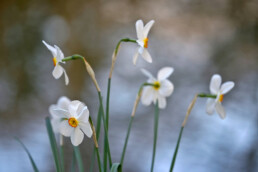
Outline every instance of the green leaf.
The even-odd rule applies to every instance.
[[[26,152],[29,157],[29,158],[34,170],[34,172],[39,172],[39,171],[31,155],[29,151],[23,143],[19,138],[15,137],[15,138],[21,145]]]
[[[79,170],[79,172],[84,172],[84,169],[82,159],[80,152],[80,150],[78,146],[74,146],[74,151],[75,155]]]
[[[182,125],[180,132],[177,142],[176,148],[174,153],[170,168],[170,172],[172,172],[174,167],[177,155],[180,143],[183,131],[184,127]]]
[[[54,157],[56,169],[57,172],[61,172],[62,170],[60,160],[57,144],[55,138],[51,124],[49,116],[48,118],[47,116],[45,120],[46,122],[46,126],[50,142],[52,151]]]
[[[110,172],[122,172],[121,164],[119,163],[116,163],[112,164],[112,166]]]
[[[109,78],[108,81],[107,92],[106,107],[106,122],[107,132],[108,134],[109,120],[109,108],[110,92],[111,82],[111,78]],[[103,141],[105,142],[104,147],[103,161],[104,163],[104,172],[106,172],[107,162],[107,151],[108,147],[107,149],[106,139]]]
[[[102,113],[101,106],[99,106],[98,114],[97,118],[96,133],[97,140],[99,139],[101,124],[101,118],[102,114],[100,113]],[[95,159],[96,153],[97,153],[95,149],[95,144],[94,147],[93,156],[91,157],[91,161],[90,172],[93,172],[94,167],[95,163]]]
[[[154,137],[153,152],[152,159],[151,168],[151,172],[153,171],[154,167],[155,158],[156,150],[157,136],[158,132],[158,128],[159,112],[158,102],[157,100],[155,107],[155,113],[154,128]]]
[[[60,158],[61,162],[60,160],[62,171],[66,171],[64,169],[64,154],[63,149],[64,151],[64,145],[61,145],[60,148]],[[62,137],[64,136],[59,136]]]
[[[104,147],[106,144],[107,150],[108,151],[104,151],[104,154],[107,153],[109,160],[109,165],[111,168],[112,164],[112,160],[110,150],[108,135],[107,129],[106,125],[104,112],[102,100],[101,92],[98,92],[99,101],[102,113],[101,111],[102,116],[101,114],[102,117],[104,130],[104,137],[105,135],[104,143]],[[104,167],[104,172],[105,172],[105,165]]]
[[[70,172],[75,172],[76,159],[75,155],[75,151],[73,151],[73,155],[72,160],[71,168]]]

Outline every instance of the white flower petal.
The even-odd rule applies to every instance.
[[[133,64],[135,65],[139,55],[138,48],[137,49],[133,57]]]
[[[75,117],[79,117],[78,116],[80,112],[81,111],[78,112],[79,107],[83,106],[85,105],[81,102],[77,100],[73,100],[75,101],[71,101],[68,107],[68,111],[70,112],[71,116]]]
[[[142,54],[145,48],[144,48],[140,46],[139,48],[138,46],[138,50],[139,54]]]
[[[59,98],[57,102],[57,106],[62,109],[67,110],[68,110],[69,103],[72,101],[68,98],[64,96],[63,96]]]
[[[140,40],[144,39],[143,34],[143,21],[142,20],[138,20],[136,23],[136,26],[137,38]]]
[[[234,82],[230,81],[223,83],[221,87],[221,94],[225,94],[229,92],[234,86],[235,85]]]
[[[53,109],[52,111],[52,115],[58,118],[69,118],[70,116],[69,112],[67,110],[61,109]]]
[[[49,110],[50,115],[54,118],[59,118],[59,114],[58,117],[55,112],[54,111],[54,110],[59,108],[58,107],[57,105],[50,105]]]
[[[61,134],[67,137],[70,137],[74,129],[74,128],[72,127],[68,124],[68,120],[64,120],[60,123],[59,128],[59,130]]]
[[[143,89],[141,99],[142,104],[146,105],[146,106],[150,105],[153,100],[154,95],[154,91],[152,87],[150,86],[145,86]]]
[[[138,40],[135,42],[137,42],[139,46],[143,49],[144,47],[144,42],[142,40]],[[140,50],[142,51],[139,51],[141,54],[143,50]]]
[[[49,49],[53,56],[54,57],[58,56],[57,55],[57,50],[52,46],[48,44],[43,40],[42,39],[43,44]]]
[[[222,80],[220,75],[216,74],[214,74],[211,79],[210,84],[210,92],[213,94],[217,94],[219,92],[221,84],[221,80]]]
[[[159,96],[158,99],[158,105],[160,109],[164,109],[166,106],[166,98],[165,97]]]
[[[52,74],[56,80],[57,79],[60,78],[64,71],[63,67],[61,65],[57,64],[54,68],[54,69],[52,73]]]
[[[219,102],[218,103],[217,102],[215,106],[216,110],[217,114],[218,113],[222,120],[223,119],[226,117],[226,113],[221,103]]]
[[[79,122],[82,122],[87,123],[89,119],[89,109],[88,111],[87,107],[86,105],[80,113],[77,119],[78,119]]]
[[[141,72],[146,76],[151,79],[153,79],[154,78],[150,72],[144,69],[141,69]]]
[[[216,99],[210,98],[208,98],[206,105],[206,112],[210,115],[212,115],[213,114],[215,109],[215,103],[216,105],[215,100]]]
[[[65,70],[63,69],[64,74],[65,78],[65,84],[68,85],[69,83],[69,79],[67,74]]]
[[[143,32],[143,34],[144,38],[148,37],[148,34],[150,30],[154,23],[154,20],[149,21],[144,27]]]
[[[87,136],[88,137],[90,138],[91,137],[93,132],[92,131],[91,127],[89,123],[79,123],[79,125],[81,129]]]
[[[51,123],[54,133],[58,133],[59,132],[60,122],[61,124],[61,119],[59,118],[53,118],[55,119],[51,119]]]
[[[56,49],[57,53],[56,57],[58,62],[62,62],[62,60],[64,57],[64,55],[60,48],[58,46],[54,45],[55,49]]]
[[[146,51],[148,50],[144,48],[142,54],[141,53],[142,56],[147,62],[152,63],[152,59],[148,51]]]
[[[84,136],[83,132],[78,128],[80,127],[76,127],[72,133],[71,136],[71,141],[74,146],[77,146],[82,143]]]
[[[158,90],[160,95],[164,97],[168,97],[169,96],[173,93],[174,89],[174,85],[168,80],[163,80],[160,84],[160,89]]]
[[[163,68],[159,70],[157,77],[159,81],[166,79],[173,73],[174,69],[171,67],[163,67]]]

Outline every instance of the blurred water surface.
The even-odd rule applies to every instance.
[[[153,58],[153,64],[149,64],[140,58],[136,66],[132,65],[132,57],[137,46],[129,43],[121,46],[113,76],[111,92],[110,123],[109,135],[113,161],[119,162],[133,103],[139,87],[147,78],[140,73],[140,68],[146,68],[154,74],[163,66],[172,66],[176,70],[170,78],[175,87],[173,95],[167,99],[168,107],[160,112],[160,116],[155,171],[168,171],[181,125],[188,106],[195,94],[201,92],[207,92],[211,76],[215,73],[221,74],[224,81],[233,80],[237,86],[226,96],[223,103],[227,112],[226,120],[221,120],[218,115],[208,116],[205,112],[205,101],[199,98],[185,127],[174,171],[213,172],[221,171],[250,172],[258,171],[257,137],[258,123],[257,99],[258,95],[258,73],[257,69],[258,59],[258,2],[254,0],[226,0],[209,1],[199,0],[195,1],[183,0],[138,1],[134,0],[88,1],[77,0],[73,1],[0,1],[0,137],[0,171],[33,171],[29,160],[23,149],[12,137],[17,136],[23,141],[30,151],[41,171],[55,171],[54,163],[45,127],[44,118],[49,115],[48,110],[49,105],[55,103],[59,97],[64,95],[72,99],[79,99],[87,104],[95,121],[98,105],[97,93],[81,62],[77,61],[70,62],[64,65],[70,78],[70,84],[65,87],[63,77],[56,81],[51,74],[53,67],[50,53],[42,43],[42,40],[58,45],[63,51],[65,55],[80,54],[86,57],[94,69],[105,99],[108,73],[111,62],[111,56],[117,42],[124,37],[136,38],[135,27],[135,21],[142,18],[145,23],[152,19],[156,21],[150,33],[149,40],[149,50]],[[154,106],[145,107],[141,103],[138,108],[132,130],[124,163],[124,171],[149,171],[151,163],[153,132]],[[86,169],[89,169],[93,144],[91,140],[85,139],[81,147]],[[72,147],[69,139],[65,139],[65,158],[67,172],[70,168],[72,156]]]

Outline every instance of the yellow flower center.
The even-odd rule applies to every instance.
[[[143,40],[144,44],[144,48],[148,48],[148,38],[147,37]]]
[[[57,61],[56,57],[53,57],[53,63],[55,67],[57,63]]]
[[[160,82],[159,81],[155,81],[153,86],[155,90],[158,90],[160,87]]]
[[[68,122],[70,126],[76,128],[78,126],[79,122],[76,118],[72,117],[68,119]]]
[[[224,97],[224,95],[222,93],[219,97],[219,101],[222,102]]]

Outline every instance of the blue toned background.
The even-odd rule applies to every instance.
[[[41,41],[43,40],[59,46],[67,56],[77,53],[86,57],[94,69],[105,99],[108,74],[111,63],[111,55],[118,41],[125,37],[136,38],[135,21],[142,18],[145,23],[152,19],[156,21],[149,35],[149,51],[153,58],[153,63],[149,64],[140,58],[136,66],[132,65],[132,58],[137,45],[129,43],[122,44],[118,57],[112,80],[109,136],[113,161],[119,161],[133,103],[139,87],[147,78],[140,73],[140,68],[145,68],[155,74],[162,66],[172,66],[176,70],[170,78],[175,87],[174,93],[167,99],[168,107],[160,112],[159,128],[156,159],[154,172],[168,171],[181,125],[188,106],[195,94],[201,92],[209,92],[210,77],[215,73],[221,74],[224,81],[233,80],[236,84],[235,88],[225,96],[223,104],[227,112],[226,120],[221,120],[218,115],[208,116],[205,112],[206,99],[198,99],[189,119],[184,131],[175,167],[175,172],[227,172],[258,171],[258,102],[258,11],[258,3],[254,0],[220,0],[212,1],[198,0],[194,1],[186,0],[139,1],[135,0],[105,0],[89,1],[78,0],[70,1],[2,0],[0,4],[0,136],[0,171],[32,171],[32,167],[26,154],[19,144],[12,137],[17,136],[23,141],[30,151],[41,171],[54,171],[55,167],[45,126],[44,118],[48,115],[48,105],[56,103],[59,97],[64,95],[72,99],[79,99],[87,104],[95,121],[97,114],[98,104],[97,93],[93,84],[80,61],[69,62],[65,66],[71,83],[67,86],[64,85],[64,77],[56,81],[52,75],[53,66],[50,52],[46,48]],[[141,103],[138,108],[132,128],[124,163],[124,171],[149,171],[151,163],[154,116],[154,106],[145,107]],[[93,144],[92,140],[86,138],[80,146],[85,164],[85,169],[89,168]],[[67,172],[70,168],[72,156],[72,147],[69,139],[65,139],[65,159]]]

